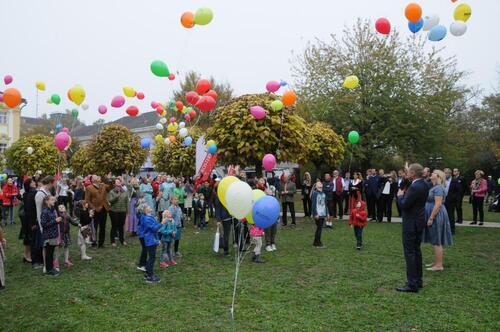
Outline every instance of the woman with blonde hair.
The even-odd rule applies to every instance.
[[[302,188],[302,193],[301,191],[302,196],[303,206],[305,217],[307,217],[311,216],[311,193],[313,184],[311,178],[311,176],[309,172],[305,172],[303,177]]]
[[[479,225],[483,225],[484,219],[484,214],[483,207],[485,196],[487,192],[487,182],[484,178],[484,172],[481,170],[476,170],[475,175],[475,179],[471,183],[470,187],[471,191],[471,201],[473,209],[473,221],[469,224],[473,225],[477,224],[477,217],[479,212]]]
[[[434,170],[430,178],[433,185],[429,192],[425,208],[427,223],[427,227],[424,231],[424,242],[430,243],[433,245],[435,254],[434,263],[426,265],[428,271],[443,271],[443,246],[448,246],[453,244],[451,229],[447,211],[444,205],[445,193],[445,175],[443,171],[439,170]]]

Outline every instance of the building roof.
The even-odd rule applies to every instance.
[[[40,118],[36,118],[32,117],[21,116],[21,123],[30,126],[36,126],[41,124],[42,123]]]

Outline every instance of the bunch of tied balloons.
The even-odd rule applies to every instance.
[[[183,13],[180,18],[181,24],[184,28],[188,28],[188,29],[192,28],[196,25],[206,25],[210,23],[213,19],[213,11],[209,8],[203,7],[198,9],[193,13],[189,11]]]
[[[250,186],[246,183],[233,176],[227,176],[220,181],[217,190],[217,194],[220,201],[227,209],[231,215],[240,220],[246,221],[250,224],[254,224],[259,227],[265,229],[275,224],[278,220],[280,212],[280,204],[274,196],[269,196],[259,189],[252,190]]]

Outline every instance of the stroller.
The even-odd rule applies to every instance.
[[[500,212],[500,193],[495,195],[493,202],[490,205],[488,209],[489,212]]]

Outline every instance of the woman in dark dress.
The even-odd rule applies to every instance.
[[[19,217],[21,221],[21,229],[19,238],[23,240],[24,252],[23,262],[35,264],[36,263],[42,263],[41,257],[37,257],[37,253],[33,252],[33,247],[32,245],[35,235],[31,227],[37,225],[35,199],[37,183],[30,178],[28,178],[24,183],[23,205],[19,208]],[[36,258],[36,262],[33,262],[34,258]]]
[[[353,179],[350,184],[349,187],[349,211],[351,211],[356,208],[355,207],[356,202],[362,200],[363,181],[361,173],[357,172],[356,171],[353,175]]]

